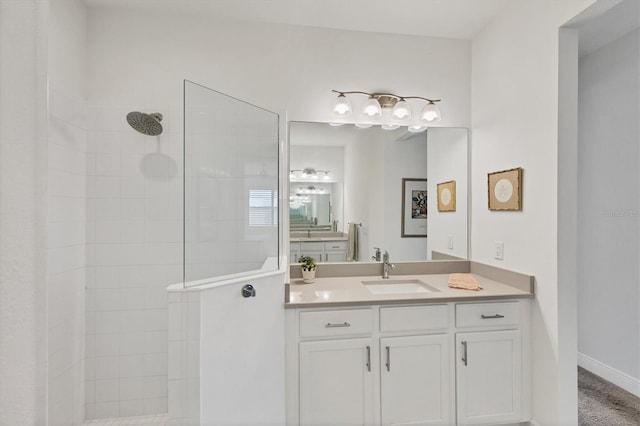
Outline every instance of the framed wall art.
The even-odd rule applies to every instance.
[[[456,212],[456,182],[452,180],[453,181],[449,181],[437,184],[437,204],[439,212]]]
[[[489,210],[500,211],[518,211],[522,210],[522,168],[515,168],[507,170],[490,173],[488,175],[488,206]]]
[[[402,212],[401,237],[427,237],[427,179],[407,178],[402,178]]]

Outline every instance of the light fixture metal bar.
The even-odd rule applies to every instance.
[[[333,93],[334,92],[342,95],[349,94],[362,94],[377,99],[380,103],[382,107],[392,107],[396,102],[400,100],[413,99],[419,99],[424,100],[430,103],[434,103],[442,101],[440,99],[431,99],[423,97],[415,96],[402,96],[391,93],[373,93],[361,91],[340,91],[331,89]]]

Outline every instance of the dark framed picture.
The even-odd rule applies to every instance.
[[[402,212],[401,237],[427,237],[427,179],[411,178],[402,178]]]

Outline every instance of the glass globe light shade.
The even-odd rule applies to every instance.
[[[387,130],[394,130],[399,128],[401,126],[397,124],[382,124],[381,127],[382,129]]]
[[[333,110],[336,115],[342,116],[346,116],[350,114],[352,110],[351,104],[344,94],[340,94],[334,102],[333,106]]]
[[[372,97],[370,97],[368,101],[366,103],[363,109],[363,113],[371,117],[378,117],[382,114],[382,109],[378,100]]]
[[[422,111],[421,115],[421,119],[429,122],[440,121],[441,117],[441,113],[438,107],[433,103],[431,102],[426,105]]]
[[[404,99],[400,99],[395,105],[393,108],[392,113],[393,117],[400,119],[407,118],[411,118],[411,111],[408,104]]]

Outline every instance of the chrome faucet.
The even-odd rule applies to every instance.
[[[375,253],[373,257],[372,255],[372,260],[379,261],[381,260],[381,253],[380,248],[376,247],[374,247]]]
[[[383,257],[383,273],[382,278],[384,279],[388,279],[389,277],[389,271],[394,269],[395,265],[390,263],[389,260],[389,253],[385,250]]]

